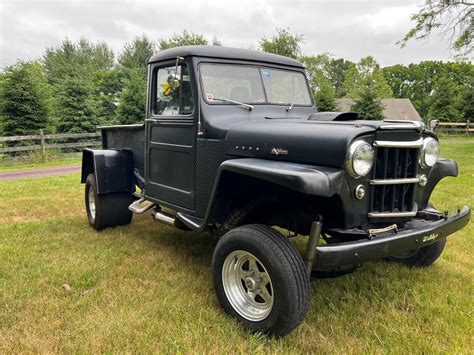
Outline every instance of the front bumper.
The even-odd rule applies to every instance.
[[[325,269],[350,265],[355,265],[360,264],[366,261],[379,259],[399,254],[435,243],[437,241],[463,228],[470,220],[471,212],[468,206],[464,206],[464,208],[452,216],[435,221],[431,221],[415,218],[403,228],[398,230],[397,234],[387,233],[372,239],[366,239],[343,243],[325,245],[317,247],[317,254],[315,262],[316,269]]]

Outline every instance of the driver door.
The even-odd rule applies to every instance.
[[[150,112],[145,123],[146,129],[145,193],[147,198],[160,204],[177,210],[194,211],[195,183],[195,152],[196,140],[195,107],[192,90],[191,78],[187,64],[183,62],[177,65],[173,63],[159,64],[151,69],[152,76],[150,82],[149,108]]]

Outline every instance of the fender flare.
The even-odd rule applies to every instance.
[[[340,189],[344,180],[344,171],[337,168],[309,165],[253,158],[244,158],[240,159],[232,159],[224,161],[220,166],[217,173],[213,188],[205,215],[203,219],[180,212],[177,213],[177,218],[193,230],[201,231],[205,229],[208,224],[213,222],[209,220],[215,206],[218,190],[225,174],[232,173],[248,176],[289,188],[302,193],[328,198],[336,194]]]
[[[134,163],[132,150],[108,150],[84,149],[83,154],[81,174],[81,183],[85,183],[88,175],[92,173],[95,175],[97,186],[97,194],[105,194],[119,192],[135,192]]]
[[[254,158],[245,158],[241,159],[226,160],[220,166],[215,184],[218,184],[224,172],[231,172],[252,177],[284,186],[302,193],[324,197],[330,197],[338,192],[343,180],[344,174],[343,170],[335,168],[277,161]]]
[[[424,189],[422,189],[422,194],[420,202],[422,208],[426,207],[429,201],[429,199],[434,189],[441,179],[448,176],[452,176],[454,177],[458,176],[458,166],[455,160],[444,158],[439,158],[436,164],[432,168],[428,177],[428,181]]]

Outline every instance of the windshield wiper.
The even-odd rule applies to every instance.
[[[296,99],[295,100],[294,99],[288,107],[286,107],[286,111],[289,112],[293,107],[295,103]]]
[[[286,111],[289,112],[293,107],[296,102],[303,94],[304,93],[298,93],[300,94],[296,94],[293,98],[289,106],[286,107]]]
[[[233,103],[242,106],[246,108],[248,108],[249,111],[252,111],[254,108],[254,106],[237,101],[232,100],[228,99],[218,98],[213,98],[213,100],[221,101],[226,102]]]

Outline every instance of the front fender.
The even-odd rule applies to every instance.
[[[324,197],[330,197],[337,193],[343,181],[344,173],[341,169],[319,166],[309,165],[252,158],[245,158],[243,159],[237,159],[227,160],[222,163],[219,169],[218,178],[226,171],[244,175],[271,182],[306,194]]]
[[[204,218],[187,215],[178,211],[177,218],[179,219],[192,230],[201,231],[205,229],[207,225],[213,222],[211,216],[217,204],[219,189],[227,187],[220,186],[224,178],[227,173],[239,174],[282,186],[303,193],[316,196],[328,198],[338,193],[341,187],[344,177],[344,171],[340,169],[327,167],[284,162],[274,161],[255,158],[243,158],[241,159],[232,159],[224,161],[220,166],[215,180],[214,185]]]
[[[84,149],[83,156],[81,174],[81,183],[85,183],[88,175],[92,173],[95,174],[97,185],[97,194],[103,194],[121,192],[135,192],[134,172],[133,174],[134,166],[133,154],[131,150],[106,150]]]
[[[420,207],[425,208],[434,189],[441,179],[445,177],[450,176],[456,177],[458,174],[458,166],[456,161],[450,159],[444,158],[440,158],[437,162],[433,167],[428,177],[428,181],[426,186],[422,189],[420,189],[422,193],[420,200]]]

